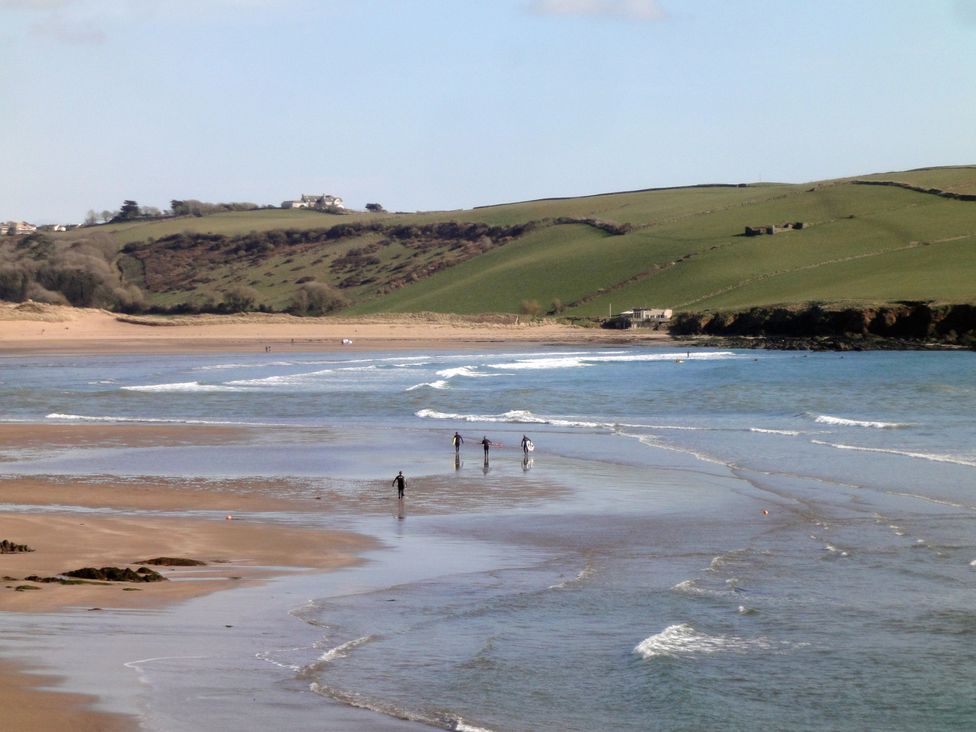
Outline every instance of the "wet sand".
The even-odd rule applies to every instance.
[[[131,732],[140,729],[137,720],[128,716],[91,711],[93,699],[83,695],[51,691],[41,688],[55,685],[58,681],[56,677],[25,673],[24,668],[8,663],[0,663],[0,707],[3,711],[3,729],[42,732]]]
[[[272,522],[275,516],[287,515],[313,525],[332,515],[386,515],[397,509],[392,486],[368,481],[292,481],[285,479],[190,479],[159,477],[75,476],[0,476],[0,539],[30,546],[35,551],[0,554],[0,612],[45,613],[54,611],[89,612],[112,608],[154,609],[206,594],[257,583],[288,571],[322,572],[356,564],[362,553],[378,546],[372,539],[358,534]],[[122,424],[50,424],[0,424],[0,442],[7,453],[83,448],[242,444],[266,435],[267,428]],[[90,697],[56,692],[57,677],[41,679],[13,658],[0,669],[0,706],[18,710],[18,729],[136,730],[136,720],[92,711]],[[499,483],[495,491],[477,491],[451,473],[408,482],[406,509],[412,515],[490,510],[494,503],[528,505],[556,497],[563,488],[516,477]],[[202,567],[153,567],[169,581],[152,583],[60,584],[25,580],[29,576],[52,577],[80,567],[140,567],[135,563],[159,557],[187,558],[206,562]],[[175,517],[161,513],[188,512],[214,513],[213,518]],[[109,508],[109,516],[91,511]]]
[[[369,538],[348,533],[275,525],[250,514],[272,511],[349,512],[368,514],[390,511],[390,499],[382,491],[363,502],[348,491],[325,486],[317,496],[279,481],[231,481],[44,477],[0,478],[0,503],[16,509],[0,512],[0,538],[34,547],[34,552],[0,555],[0,611],[45,612],[60,608],[157,607],[269,577],[290,567],[323,572],[356,562],[359,554],[375,546]],[[522,322],[511,316],[464,317],[431,315],[346,318],[297,318],[281,315],[204,316],[176,318],[121,318],[105,311],[25,303],[18,305],[0,303],[0,355],[231,352],[313,352],[573,344],[668,343],[668,335],[652,331],[614,331],[576,327],[545,320]],[[125,447],[246,443],[251,434],[246,428],[209,426],[0,424],[0,443],[12,451],[114,446]],[[11,658],[0,669],[0,706],[11,729],[54,730],[137,730],[137,720],[91,711],[89,697],[37,688],[42,685],[56,688],[57,678],[40,676]],[[124,566],[160,556],[184,557],[208,562],[206,568],[159,568],[171,581],[124,587],[119,585],[65,585],[24,581],[27,575],[49,576],[85,566]],[[446,479],[407,485],[411,513],[478,510],[489,500],[532,501],[549,499],[560,489],[514,482],[492,499],[467,491]],[[159,517],[154,511],[215,511],[235,517],[211,520]],[[138,516],[100,516],[73,511],[57,512],[58,506],[136,510]],[[47,512],[30,513],[29,506],[46,506]],[[17,591],[23,584],[42,588]]]

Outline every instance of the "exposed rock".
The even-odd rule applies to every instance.
[[[753,347],[816,350],[910,349],[929,348],[976,348],[976,306],[968,304],[942,305],[920,302],[902,302],[882,306],[862,307],[832,307],[816,304],[803,307],[759,307],[737,312],[678,313],[673,319],[669,333],[675,336],[692,335],[707,335],[743,341],[740,347]],[[732,345],[729,340],[724,340],[724,346]]]
[[[51,577],[41,577],[36,575],[32,575],[24,578],[27,581],[52,584],[55,583],[65,585],[92,584],[107,584],[104,582],[100,582],[92,580],[78,579],[67,579],[69,578],[55,576]]]
[[[167,580],[162,575],[144,566],[135,571],[129,568],[107,567],[99,568],[87,567],[62,573],[66,576],[98,581],[121,582],[154,582]]]
[[[134,564],[160,566],[206,566],[206,562],[185,558],[163,557],[156,558],[137,562]]]
[[[0,554],[30,552],[34,552],[34,549],[24,544],[17,544],[5,539],[0,542]]]

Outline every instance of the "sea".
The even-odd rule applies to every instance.
[[[226,445],[0,447],[0,475],[79,477],[78,490],[99,477],[225,480],[282,479],[299,500],[327,489],[340,498],[334,512],[283,511],[251,519],[363,532],[381,542],[360,565],[325,574],[295,573],[158,610],[69,611],[0,617],[0,656],[29,659],[65,677],[65,688],[99,695],[100,708],[137,714],[146,730],[464,730],[468,732],[642,730],[972,730],[976,724],[976,360],[974,352],[795,352],[647,347],[540,347],[358,352],[353,344],[339,353],[68,356],[18,356],[0,358],[0,400],[4,422],[245,425],[253,437]],[[422,512],[411,505],[426,484],[452,492],[450,502],[427,490]],[[401,469],[407,478],[406,500],[398,506],[391,480]],[[121,513],[64,505],[46,511]],[[450,441],[455,430],[466,439],[457,458]],[[0,503],[0,511],[39,511],[37,507]],[[486,462],[480,444],[485,436],[494,444]],[[380,497],[383,510],[356,510]],[[522,453],[521,437],[532,439],[535,451]]]

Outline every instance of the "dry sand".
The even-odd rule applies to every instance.
[[[263,352],[268,346],[273,351],[322,351],[412,348],[461,347],[468,345],[532,343],[565,344],[588,343],[597,344],[669,342],[668,334],[647,329],[622,331],[577,327],[545,319],[525,321],[506,315],[466,316],[432,314],[348,317],[301,318],[273,314],[211,315],[170,317],[148,316],[121,316],[101,310],[72,308],[28,302],[20,304],[0,303],[0,355],[39,352],[65,353],[162,352]],[[343,339],[353,341],[344,345]]]

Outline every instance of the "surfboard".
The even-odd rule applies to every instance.
[[[535,450],[534,445],[532,441],[528,440],[526,443],[526,447],[527,451],[531,452]]]

